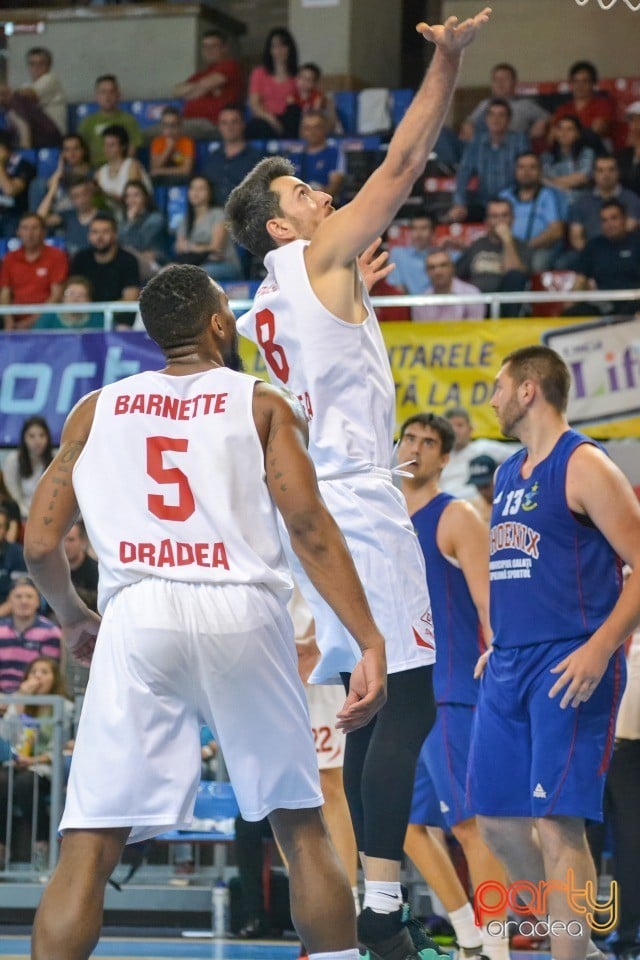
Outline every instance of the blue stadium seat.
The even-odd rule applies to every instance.
[[[164,216],[166,216],[167,193],[167,187],[164,185],[154,185],[153,194],[155,205],[160,213]]]
[[[391,91],[391,112],[393,129],[395,129],[400,122],[407,110],[414,96],[414,90],[404,88]]]
[[[36,166],[37,176],[47,180],[56,170],[60,155],[60,150],[56,148],[41,148],[37,153],[37,159]]]
[[[222,143],[218,140],[198,140],[196,143],[195,168],[198,171],[202,171],[207,160],[211,155],[221,149]]]
[[[187,186],[173,186],[168,188],[167,194],[166,211],[166,220],[169,231],[175,232],[180,222],[185,215],[188,209]]]
[[[63,251],[67,250],[66,238],[61,236],[54,236],[45,238],[45,244],[49,246],[54,247]]]
[[[345,134],[351,134],[356,132],[357,126],[357,94],[352,91],[339,91],[332,94],[336,110],[344,130]]]
[[[27,161],[35,168],[37,164],[37,151],[34,149],[28,148],[16,150],[17,152],[23,159]]]
[[[0,260],[4,257],[7,251],[8,247],[8,241],[5,237],[0,237]]]
[[[165,106],[170,106],[174,107],[182,112],[183,101],[179,99],[175,99],[165,98],[166,99],[143,100],[136,100],[131,103],[131,112],[138,122],[141,129],[145,129],[155,124],[160,122],[161,114]]]

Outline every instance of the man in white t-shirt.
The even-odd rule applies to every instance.
[[[440,486],[446,492],[462,499],[471,500],[477,495],[477,488],[470,480],[470,461],[481,455],[486,455],[494,459],[497,465],[503,462],[515,449],[514,445],[484,438],[472,440],[473,426],[469,412],[464,407],[456,407],[446,410],[443,415],[453,427],[456,438],[453,449],[440,477]]]
[[[57,75],[52,70],[53,58],[51,53],[46,47],[33,47],[27,52],[26,59],[27,66],[31,81],[20,90],[21,95],[30,95],[37,100],[39,106],[54,123],[63,136],[67,131],[67,98],[63,87]]]

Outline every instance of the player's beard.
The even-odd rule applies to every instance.
[[[242,372],[244,371],[244,364],[239,352],[239,344],[238,335],[236,334],[231,343],[223,352],[224,365],[231,370]]]

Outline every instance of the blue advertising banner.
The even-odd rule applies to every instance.
[[[164,366],[164,359],[159,349],[144,332],[35,333],[31,331],[0,334],[0,446],[16,446],[19,442],[23,421],[34,414],[45,417],[50,426],[53,441],[57,446],[66,416],[81,397],[98,388],[144,370],[159,369]]]

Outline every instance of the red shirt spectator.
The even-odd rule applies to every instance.
[[[4,304],[24,304],[60,302],[62,295],[62,286],[68,274],[68,261],[65,253],[57,248],[47,246],[44,242],[46,233],[44,222],[39,215],[28,213],[21,218],[18,228],[18,237],[23,245],[17,250],[7,253],[3,261],[0,276],[0,301]],[[36,316],[20,314],[13,317],[5,317],[5,329],[27,329],[35,324]]]
[[[240,65],[237,61],[229,56],[226,38],[219,31],[211,30],[203,35],[201,48],[204,67],[175,88],[175,95],[185,99],[184,117],[188,119],[204,119],[215,125],[222,106],[243,100],[244,86]]]
[[[558,108],[553,115],[549,141],[553,142],[554,129],[558,120],[569,115],[577,116],[584,129],[592,130],[601,139],[610,135],[615,117],[615,103],[609,96],[599,96],[595,88],[599,78],[594,65],[588,61],[578,61],[569,69],[569,84],[573,98]]]

